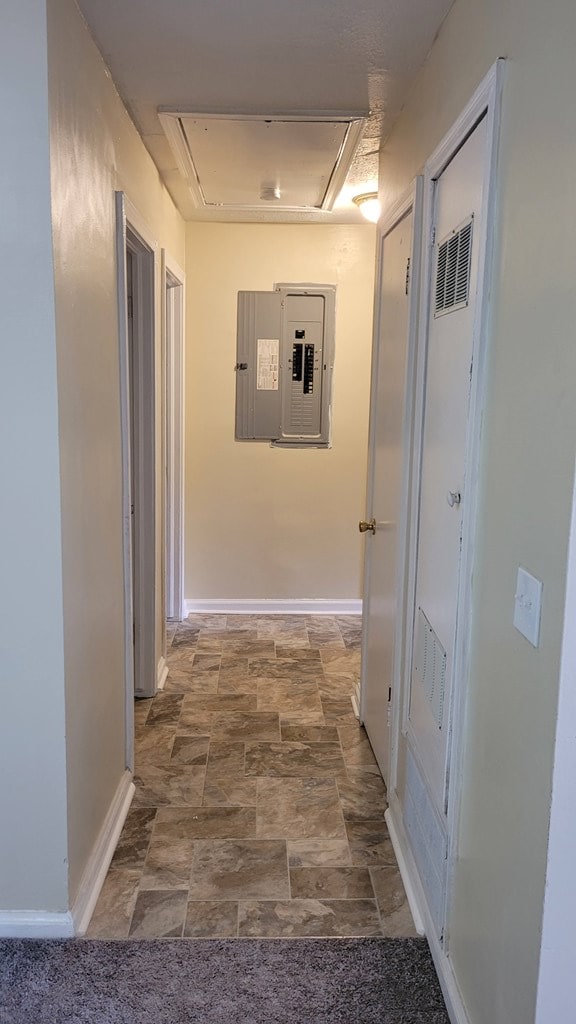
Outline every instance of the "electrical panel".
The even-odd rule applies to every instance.
[[[236,440],[267,440],[277,447],[330,447],[330,400],[334,356],[335,286],[278,284],[272,292],[242,291],[238,293],[238,323],[236,377]]]

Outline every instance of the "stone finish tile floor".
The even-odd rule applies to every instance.
[[[360,670],[361,619],[354,616],[309,616],[195,615],[168,629],[168,677],[164,691],[151,700],[135,703],[136,794],[87,933],[92,938],[363,936],[413,936],[415,931],[384,818],[387,795],[366,734],[354,716],[351,698]]]

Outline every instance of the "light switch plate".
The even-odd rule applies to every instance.
[[[541,609],[541,604],[543,584],[524,569],[519,566],[517,578],[513,624],[529,641],[534,647],[539,647],[539,640]]]

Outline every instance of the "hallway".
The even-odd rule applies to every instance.
[[[88,931],[91,938],[338,936],[410,936],[416,934],[384,819],[385,789],[365,733],[355,719],[350,698],[359,674],[361,619],[354,616],[304,616],[192,615],[176,627],[169,627],[169,675],[163,693],[135,704],[136,794]]]

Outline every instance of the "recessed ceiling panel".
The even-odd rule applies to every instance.
[[[163,126],[198,206],[237,209],[330,210],[347,174],[365,123],[363,117],[334,115],[318,116],[209,116],[168,112],[159,114]]]

